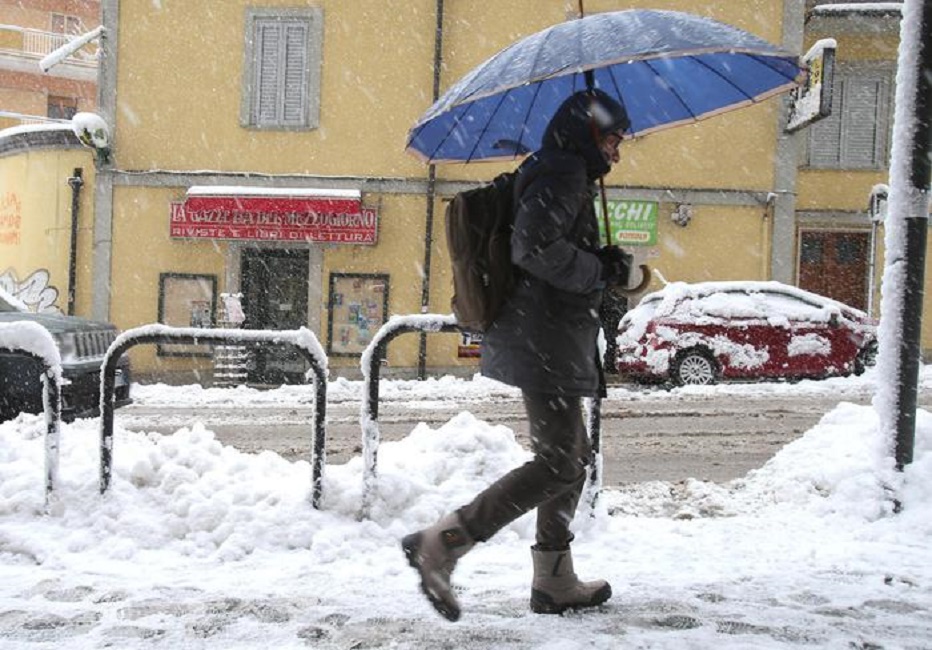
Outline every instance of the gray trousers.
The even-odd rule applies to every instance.
[[[581,398],[526,392],[523,396],[530,427],[533,459],[503,476],[458,511],[463,526],[476,541],[486,541],[503,527],[532,509],[537,508],[536,542],[540,550],[565,550],[573,538],[569,530],[586,478],[585,468],[589,461],[590,445],[583,421]]]

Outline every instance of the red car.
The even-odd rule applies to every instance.
[[[620,374],[636,381],[647,383],[670,382],[678,385],[715,383],[721,380],[752,380],[794,378],[820,378],[861,373],[874,362],[877,348],[877,323],[863,312],[828,298],[777,282],[741,282],[671,283],[662,290],[645,296],[637,307],[626,313],[619,325],[617,367]]]

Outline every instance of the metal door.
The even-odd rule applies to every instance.
[[[273,330],[295,329],[308,326],[308,294],[309,254],[307,250],[284,249],[250,249],[242,251],[242,282],[243,304],[246,319],[243,327],[250,329]],[[248,379],[252,383],[269,384],[292,383],[303,383],[307,366],[304,360],[289,347],[255,347]]]

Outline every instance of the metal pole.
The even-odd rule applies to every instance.
[[[867,307],[866,311],[869,316],[874,317],[875,286],[876,264],[876,256],[878,222],[873,219],[871,225],[870,246],[868,268],[868,284]]]
[[[79,221],[80,191],[84,184],[82,176],[83,168],[75,168],[72,177],[67,179],[72,192],[69,257],[67,315],[75,315],[76,286],[77,244]]]
[[[435,194],[436,190],[436,165],[429,164],[426,200],[425,246],[422,286],[421,313],[428,313],[430,302],[430,283]],[[438,100],[440,87],[442,58],[443,15],[444,9],[444,0],[437,0],[436,11],[433,90],[433,101]],[[418,361],[418,379],[423,380],[426,376],[427,343],[426,334],[422,333],[419,338]]]
[[[902,320],[902,337],[898,345],[899,363],[899,377],[895,388],[897,399],[895,460],[897,468],[901,470],[913,460],[915,432],[918,376],[921,352],[920,342],[929,200],[930,179],[932,168],[929,157],[932,152],[932,79],[932,2],[915,0],[915,5],[920,5],[918,25],[906,25],[911,3],[907,0],[904,5],[902,34],[909,36],[908,29],[918,29],[918,63],[915,78],[915,111],[911,117],[915,125],[909,144],[909,168],[905,195],[909,197],[908,212],[905,216],[905,284],[900,305]],[[910,43],[900,42],[900,65],[904,64],[905,52],[911,50]],[[908,96],[909,88],[897,93],[897,98]]]

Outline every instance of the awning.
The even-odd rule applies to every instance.
[[[377,242],[377,211],[362,206],[361,191],[305,188],[276,188],[241,186],[194,186],[188,189],[185,200],[171,203],[170,237],[182,239],[209,239],[302,242],[373,245]]]

